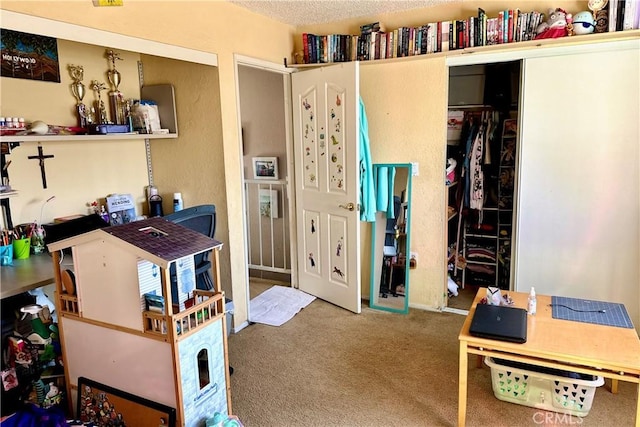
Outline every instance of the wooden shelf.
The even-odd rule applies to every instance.
[[[458,212],[456,211],[454,207],[449,206],[447,210],[448,221],[449,220],[450,220],[457,216]]]
[[[361,65],[374,64],[382,62],[395,62],[421,59],[425,58],[444,57],[449,58],[478,53],[486,53],[512,51],[559,46],[574,46],[586,44],[637,39],[640,37],[640,29],[600,33],[595,33],[554,38],[530,40],[492,45],[478,46],[432,53],[409,56],[359,61]],[[328,63],[287,64],[287,68],[310,68],[328,66],[340,64],[343,62],[330,62]],[[456,109],[456,106],[449,107]]]
[[[120,134],[92,135],[5,135],[0,137],[0,143],[10,143],[21,142],[19,143],[36,142],[71,141],[100,141],[123,140],[170,139],[174,139],[178,137],[178,134],[174,133],[170,134],[141,134],[124,133]]]

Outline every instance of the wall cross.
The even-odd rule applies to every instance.
[[[38,155],[36,156],[28,156],[28,159],[38,159],[41,172],[42,182],[43,188],[46,189],[47,187],[46,175],[45,168],[45,162],[44,164],[45,159],[50,158],[54,158],[54,155],[44,155],[43,152],[42,146],[38,146]]]

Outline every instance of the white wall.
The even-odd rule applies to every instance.
[[[238,75],[241,113],[242,135],[242,142],[244,158],[244,171],[245,179],[252,179],[253,173],[251,158],[263,156],[270,157],[278,157],[280,179],[287,177],[286,146],[284,92],[283,74],[246,66],[240,66]]]

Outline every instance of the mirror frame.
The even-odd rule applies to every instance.
[[[405,283],[404,308],[396,308],[381,305],[377,302],[379,298],[380,276],[375,274],[376,263],[380,262],[379,258],[380,254],[376,252],[376,227],[378,219],[372,224],[371,231],[371,265],[369,307],[375,309],[397,313],[408,314],[409,310],[409,291],[410,285],[409,281],[410,271],[410,261],[411,209],[413,167],[412,163],[374,163],[373,166],[374,177],[379,168],[383,167],[408,168],[406,195],[406,211],[405,242],[403,250],[405,254]]]

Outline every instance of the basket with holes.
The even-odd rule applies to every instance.
[[[596,388],[604,384],[604,377],[577,373],[489,357],[485,357],[485,363],[491,368],[492,386],[495,397],[501,400],[541,409],[583,417],[588,415],[595,394]]]

